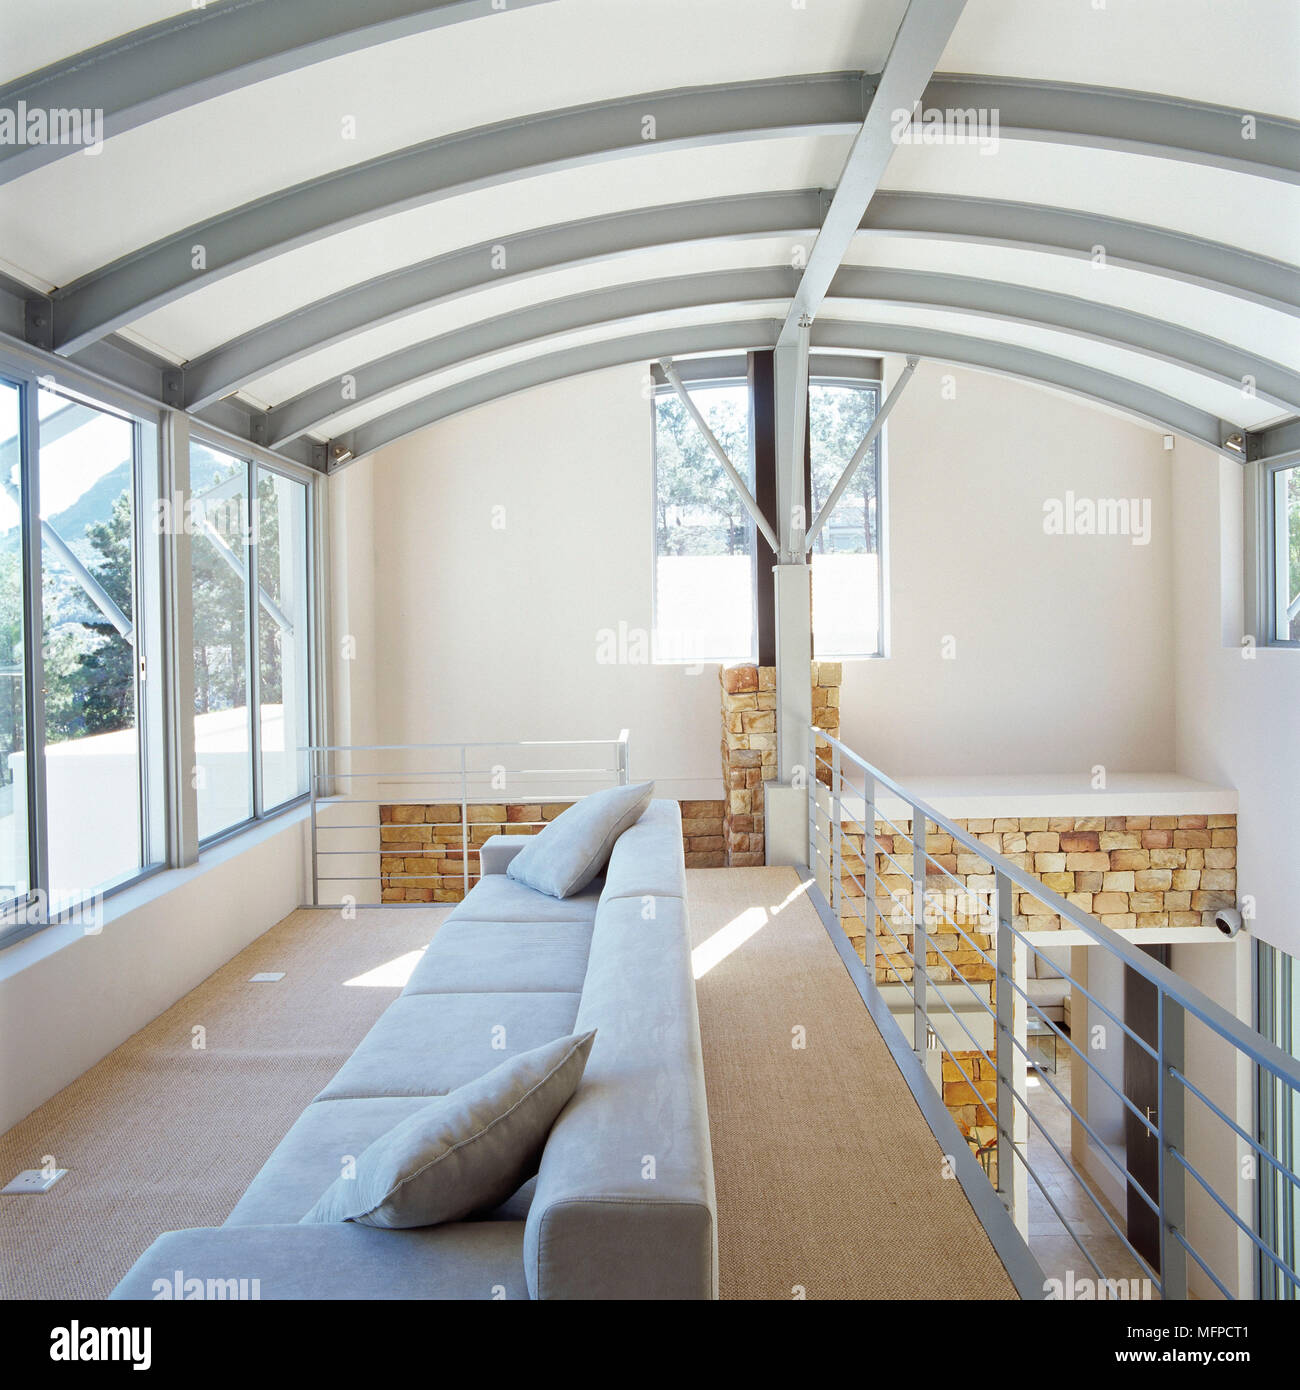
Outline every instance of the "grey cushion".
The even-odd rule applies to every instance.
[[[473,992],[582,991],[592,930],[587,922],[483,922],[472,920],[449,920],[442,926],[417,965],[405,988],[405,994]]]
[[[558,900],[504,874],[483,877],[458,906],[449,914],[448,921],[478,920],[483,921],[549,922],[594,921],[600,896],[601,885],[596,883],[564,900]]]
[[[637,821],[649,802],[653,789],[652,781],[608,788],[584,797],[543,828],[509,864],[506,876],[554,898],[566,899],[588,885],[604,869],[614,845],[621,834]]]
[[[579,997],[577,993],[536,991],[512,993],[402,994],[389,1007],[329,1084],[319,1094],[318,1099],[338,1099],[370,1096],[440,1096],[493,1069],[507,1058],[573,1032]]]
[[[376,1139],[356,1160],[354,1176],[339,1176],[302,1220],[303,1225],[346,1221],[389,1229],[439,1225],[500,1205],[535,1171],[550,1128],[578,1086],[596,1033],[592,1031],[556,1040],[508,1060],[485,1075],[432,1102]]]

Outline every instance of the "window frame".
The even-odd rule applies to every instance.
[[[154,556],[145,543],[145,518],[159,488],[160,434],[163,411],[71,367],[53,372],[7,350],[0,350],[0,381],[19,390],[19,459],[24,632],[23,637],[24,736],[29,882],[26,892],[0,903],[0,951],[50,927],[78,916],[91,902],[108,899],[163,871],[170,865],[163,817],[157,813],[158,798],[167,794],[166,772],[154,755],[165,717],[159,684],[146,689],[148,664],[155,653],[164,619],[160,609],[150,605],[141,581]],[[140,865],[96,886],[92,895],[53,910],[50,897],[48,799],[46,795],[43,564],[40,505],[40,395],[44,390],[101,413],[119,417],[132,426],[133,555],[133,623],[138,643],[134,673],[137,707],[137,776],[140,780]],[[145,651],[146,677],[141,676],[139,653]]]
[[[191,420],[186,443],[187,450],[196,443],[232,457],[243,465],[251,534],[256,538],[258,525],[252,520],[257,506],[256,488],[259,469],[302,485],[305,493],[304,578],[308,648],[305,672],[308,741],[315,742],[321,711],[320,681],[322,670],[319,636],[319,573],[317,547],[317,476],[248,443]],[[260,604],[257,599],[258,556],[255,539],[246,548],[248,580],[245,586],[245,664],[248,699],[251,815],[196,840],[199,853],[308,803],[310,788],[270,808],[264,807],[261,750]],[[191,566],[187,593],[182,600],[192,607],[193,577]],[[192,649],[181,658],[194,662]],[[197,796],[195,792],[195,831],[197,836]]]
[[[0,904],[0,951],[80,915],[90,904],[108,900],[164,872],[194,863],[202,852],[303,807],[310,799],[309,789],[197,843],[197,796],[191,786],[182,727],[192,712],[192,670],[187,684],[183,670],[193,662],[192,642],[185,639],[191,624],[192,570],[187,547],[154,520],[161,505],[185,504],[189,496],[188,452],[190,438],[243,460],[253,487],[259,468],[304,486],[303,570],[306,635],[303,703],[309,742],[316,740],[328,713],[328,669],[321,628],[327,608],[324,475],[71,363],[13,345],[0,345],[0,382],[17,390],[23,637],[23,695],[28,881],[26,891]],[[39,398],[44,388],[97,411],[120,416],[133,425],[134,557],[134,625],[140,635],[135,668],[141,813],[142,867],[98,886],[87,899],[50,911],[44,717],[43,576],[39,483],[40,447]],[[250,627],[250,663],[255,666],[255,631]]]
[[[657,512],[659,476],[658,424],[658,405],[661,398],[677,396],[672,386],[655,382],[649,393],[651,429],[650,445],[651,459],[650,499],[651,509],[650,582],[650,629],[649,636],[651,664],[689,668],[709,665],[756,664],[758,660],[759,640],[757,598],[758,530],[753,518],[746,513],[744,524],[749,541],[749,585],[752,642],[749,655],[721,656],[673,656],[661,654],[659,641],[658,548]],[[746,375],[725,375],[686,379],[684,384],[688,390],[742,389],[752,410],[749,379]],[[747,459],[748,481],[752,492],[754,486],[754,442],[751,438]]]
[[[1245,463],[1245,571],[1246,632],[1258,645],[1280,650],[1300,650],[1300,642],[1278,634],[1277,618],[1279,603],[1279,563],[1278,533],[1281,522],[1276,503],[1277,481],[1281,475],[1300,468],[1300,456],[1288,456],[1273,460]]]
[[[877,524],[879,580],[877,592],[877,617],[878,649],[874,652],[817,653],[816,645],[816,600],[813,594],[812,637],[813,659],[831,661],[884,660],[890,657],[890,597],[889,476],[887,452],[888,421],[881,427],[873,444],[879,471],[877,482]],[[809,378],[809,397],[815,386],[874,392],[877,414],[882,409],[885,392],[883,380],[818,373]],[[811,436],[809,432],[809,476],[811,484]],[[810,569],[812,557],[808,556]]]

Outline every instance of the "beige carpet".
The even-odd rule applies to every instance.
[[[219,1225],[306,1104],[328,1081],[405,983],[404,957],[425,947],[449,908],[360,910],[352,921],[328,911],[296,911],[97,1065],[0,1138],[0,1171],[8,1177],[52,1154],[69,1171],[47,1195],[0,1198],[0,1298],[104,1298],[159,1233],[182,1227]],[[286,971],[278,984],[250,984],[247,977],[259,971]],[[203,1049],[193,1047],[195,1027],[205,1030]]]
[[[760,869],[689,872],[694,939],[702,973],[698,985],[718,1194],[723,1297],[789,1299],[800,1286],[809,1298],[1014,1297],[1012,1288],[956,1183],[940,1178],[940,1153],[792,870]],[[338,1068],[403,984],[414,954],[429,941],[447,908],[363,910],[350,922],[331,912],[297,911],[0,1139],[0,1172],[11,1175],[51,1154],[70,1172],[47,1195],[0,1199],[0,1298],[101,1298],[160,1232],[181,1227],[220,1224],[300,1111]],[[250,974],[285,970],[277,984],[248,984]],[[806,1030],[807,1047],[791,1047],[795,1027]],[[192,1047],[195,1027],[204,1029],[204,1048]]]
[[[688,885],[718,1201],[721,1295],[737,1299],[846,1299],[1011,1299],[1015,1291],[956,1180],[943,1179],[941,1150],[925,1123],[793,869],[689,870]]]

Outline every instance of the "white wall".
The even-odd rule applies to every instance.
[[[1169,770],[1173,765],[1172,596],[1169,459],[1153,430],[1029,386],[968,371],[955,371],[956,399],[941,399],[942,369],[923,364],[889,425],[894,646],[890,660],[846,663],[843,724],[846,740],[891,770],[909,774],[1090,770]],[[368,469],[376,524],[372,566],[346,587],[354,600],[373,583],[376,735],[383,742],[589,736],[631,728],[634,773],[654,777],[677,796],[719,796],[717,669],[597,664],[596,641],[600,629],[650,629],[652,576],[651,415],[638,366],[543,387],[442,422],[346,470],[334,485]],[[1133,496],[1152,500],[1153,538],[1142,547],[1123,537],[1044,536],[1042,502],[1068,489],[1081,496]],[[942,660],[939,642],[948,633],[957,639],[957,660]],[[353,682],[369,680],[369,671],[354,662]],[[504,507],[504,528],[492,526],[497,506]]]
[[[1257,915],[1250,928],[1255,934],[1293,955],[1300,951],[1300,651],[1259,649],[1251,660],[1243,658],[1241,595],[1243,470],[1202,448],[1180,440],[1175,457],[1173,512],[1178,544],[1175,559],[1176,702],[1178,771],[1239,788],[1238,894],[1254,898]]]
[[[600,630],[650,633],[653,521],[651,404],[642,394],[643,367],[615,369],[526,393],[446,421],[355,466],[374,469],[377,731],[382,742],[615,738],[622,727],[631,729],[631,773],[654,777],[667,796],[720,797],[718,667],[600,663],[597,659]]]
[[[1111,771],[1169,771],[1173,766],[1172,595],[1169,460],[1158,433],[1101,410],[1004,378],[923,362],[887,423],[888,531],[892,642],[889,659],[846,663],[842,701],[842,737],[871,761],[897,775],[1086,771],[1099,763]],[[1150,498],[1152,529],[1149,545],[1136,545],[1126,536],[1045,535],[1043,503],[1070,490],[1079,498]],[[955,640],[955,659],[944,657],[944,638]]]

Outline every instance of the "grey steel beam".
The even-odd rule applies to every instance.
[[[498,0],[369,0],[359,7],[354,0],[231,0],[227,3],[192,6],[188,11],[70,56],[0,87],[0,107],[102,111],[105,139],[190,106],[329,59],[442,26],[505,12]],[[76,145],[0,145],[0,184],[77,151]],[[548,0],[509,0],[509,9],[519,9]]]
[[[1245,436],[1245,457],[1253,462],[1274,463],[1300,459],[1300,418],[1290,418],[1259,430],[1247,432]]]
[[[996,118],[996,137],[1095,147],[1177,159],[1300,184],[1300,123],[1247,110],[1205,104],[1171,96],[1079,84],[943,73],[935,75],[922,96],[924,109],[945,112],[988,114],[987,130]]]
[[[1057,330],[1126,349],[1195,371],[1288,410],[1300,410],[1300,373],[1223,341],[1185,329],[1160,319],[1109,306],[1092,300],[976,277],[964,277],[921,271],[844,266],[831,285],[830,296],[959,312]]]
[[[295,186],[187,228],[89,273],[55,294],[55,349],[68,353],[218,278],[319,238],[454,195],[558,169],[660,149],[857,129],[869,81],[860,74],[836,73],[659,92],[539,114],[421,143]],[[194,269],[195,247],[203,247],[203,267]]]
[[[775,355],[775,443],[781,544],[777,559],[784,564],[805,562],[804,508],[808,333],[832,280],[842,262],[895,151],[897,111],[910,112],[921,97],[965,7],[965,0],[909,0],[862,122],[851,147],[826,214],[779,335]],[[808,724],[801,707],[789,723],[791,729]],[[778,671],[778,698],[782,703],[782,673]],[[801,679],[798,687],[802,701],[807,683]]]
[[[1076,395],[1092,402],[1115,407],[1160,428],[1170,429],[1223,454],[1222,423],[1218,417],[1157,390],[1056,355],[956,333],[891,324],[825,322],[814,328],[814,339],[820,346],[920,356],[1011,376]]]
[[[358,284],[248,332],[185,364],[184,383],[187,409],[202,410],[254,380],[361,331],[483,287],[641,249],[702,240],[808,234],[820,226],[824,196],[816,190],[797,190],[653,207],[527,231],[501,241],[479,243]],[[870,235],[911,236],[1005,246],[1048,254],[1082,257],[1099,269],[1112,264],[1175,279],[1294,314],[1300,312],[1300,269],[1225,245],[1135,223],[1069,210],[998,200],[880,190],[868,210],[860,231]]]
[[[663,92],[535,115],[426,142],[302,183],[190,227],[87,274],[54,294],[54,344],[67,353],[207,283],[322,237],[449,196],[552,170],[669,146],[704,145],[805,133],[858,132],[876,79],[839,72]],[[1172,102],[1145,94],[1039,84],[1010,84],[1001,79],[962,78],[963,88],[984,81],[983,95],[1006,94],[1020,123],[1003,127],[1011,137],[1138,146],[1214,164],[1226,163],[1223,109]],[[1117,103],[1132,118],[1173,108],[1187,115],[1183,138],[1154,121],[1159,139],[1110,139],[1115,118],[1106,114],[1107,103]],[[1289,178],[1285,136],[1296,124],[1259,116],[1261,140],[1254,142],[1252,169]],[[194,246],[204,247],[203,268],[193,268]]]
[[[810,378],[837,381],[858,381],[879,384],[884,366],[880,359],[867,356],[831,354],[813,354],[810,359]],[[719,384],[746,378],[749,361],[744,353],[708,357],[697,357],[675,362],[676,371],[685,382],[697,384]],[[668,384],[656,362],[651,367],[651,376],[657,388]]]
[[[541,385],[616,366],[657,361],[663,356],[772,347],[780,325],[774,320],[755,320],[654,331],[543,354],[457,383],[365,423],[331,442],[330,457],[353,461],[437,421],[472,408]]]
[[[857,353],[913,355],[1012,376],[1078,396],[1093,403],[1114,407],[1165,430],[1172,430],[1229,456],[1231,452],[1221,443],[1222,423],[1217,417],[1144,385],[1050,354],[969,336],[897,325],[823,320],[811,332],[813,346]],[[689,353],[773,347],[780,327],[769,320],[755,320],[655,331],[547,353],[458,382],[368,421],[334,442],[334,455],[359,458],[428,425],[471,408],[541,385],[605,368]]]
[[[360,332],[401,318],[423,308],[490,286],[639,250],[700,241],[812,233],[820,224],[824,204],[819,190],[809,189],[705,200],[634,210],[544,227],[462,248],[350,287],[249,332],[185,364],[186,401],[191,410],[202,407],[271,372]]]
[[[1221,243],[1123,219],[1101,217],[1085,211],[1012,201],[953,195],[881,190],[873,200],[862,223],[862,231],[873,235],[915,237],[1007,247],[1089,260],[1101,274],[1110,265],[1161,275],[1293,314],[1300,313],[1300,268]]]
[[[635,282],[543,302],[459,328],[399,350],[311,388],[270,411],[265,418],[267,447],[281,447],[305,433],[319,432],[333,416],[459,364],[558,334],[653,314],[734,303],[786,299],[791,291],[793,271],[786,265]],[[1277,404],[1283,409],[1300,411],[1300,374],[1232,346],[1152,318],[1089,301],[996,281],[918,271],[845,266],[832,282],[830,298],[925,307],[1053,329],[1145,355],[1201,374],[1219,382]]]
[[[649,314],[722,304],[786,299],[794,288],[796,273],[787,265],[636,282],[544,302],[462,327],[359,366],[343,380],[335,377],[274,408],[267,416],[267,446],[274,448],[306,432],[317,431],[330,417],[350,408],[353,403],[377,397],[463,362],[553,335]]]
[[[852,145],[782,329],[779,346],[794,343],[801,317],[814,318],[881,182],[885,169],[896,149],[897,111],[910,112],[921,98],[965,6],[966,0],[910,0],[896,33],[866,113]]]

